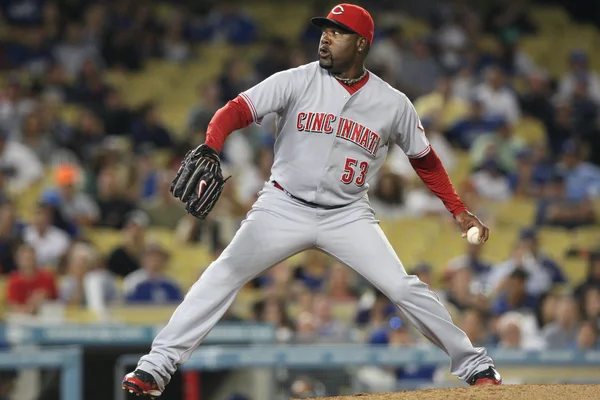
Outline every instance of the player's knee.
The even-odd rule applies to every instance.
[[[394,303],[399,305],[412,299],[414,300],[415,292],[423,290],[427,286],[424,284],[415,277],[406,276],[395,282],[390,282],[389,288],[386,294],[390,299]]]
[[[226,287],[242,285],[245,283],[240,278],[239,268],[237,268],[230,263],[224,262],[217,260],[210,264],[201,276],[200,279],[208,280],[212,287]]]

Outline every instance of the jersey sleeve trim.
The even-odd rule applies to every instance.
[[[259,120],[256,108],[252,101],[246,93],[241,93],[240,96],[245,100],[248,105],[250,109],[252,114],[253,120],[257,125],[261,125],[262,119],[261,117]]]
[[[421,158],[428,154],[431,150],[431,146],[429,144],[424,150],[417,154],[412,156],[407,156],[410,158],[414,159]]]

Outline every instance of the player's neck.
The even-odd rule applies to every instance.
[[[355,65],[350,67],[350,68],[345,71],[339,73],[333,74],[339,78],[344,79],[355,79],[359,78],[364,75],[365,69],[364,64],[358,64],[360,65]]]

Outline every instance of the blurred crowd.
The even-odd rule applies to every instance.
[[[202,141],[213,113],[240,92],[276,72],[315,60],[320,31],[307,24],[293,44],[280,37],[265,37],[257,20],[230,1],[218,1],[213,5],[172,2],[168,19],[158,11],[164,3],[147,1],[5,0],[0,4],[0,66],[3,78],[0,89],[0,267],[7,280],[6,297],[10,311],[34,315],[50,300],[107,313],[109,304],[177,304],[188,289],[168,276],[170,250],[146,238],[146,231],[155,227],[171,230],[179,243],[205,243],[216,258],[230,240],[268,177],[273,160],[273,118],[230,135],[223,152],[225,173],[234,175],[210,217],[201,223],[189,216],[169,194],[170,182],[185,152]],[[467,246],[464,256],[448,261],[448,266],[409,265],[405,268],[433,287],[475,344],[517,349],[540,348],[599,348],[600,308],[600,252],[589,252],[589,272],[584,282],[569,282],[560,264],[545,254],[537,232],[544,225],[568,229],[596,224],[596,202],[600,194],[600,137],[599,126],[600,78],[590,67],[589,54],[575,47],[565,61],[568,73],[556,78],[521,50],[522,38],[538,33],[524,0],[498,1],[486,13],[476,13],[465,0],[438,2],[427,15],[428,31],[417,38],[405,34],[401,23],[379,24],[367,67],[410,97],[419,113],[430,140],[450,174],[459,168],[461,157],[469,160],[467,179],[453,183],[469,207],[485,219],[490,205],[521,197],[537,202],[536,216],[516,238],[513,252],[498,266],[481,258],[478,246]],[[279,341],[360,340],[375,344],[410,346],[426,345],[388,300],[348,268],[317,252],[309,252],[299,265],[285,261],[247,285],[264,294],[247,316],[229,312],[225,319],[267,321],[277,325]],[[193,62],[196,45],[210,43],[237,46],[263,44],[263,52],[255,59],[238,58],[225,61],[220,75],[198,89],[198,104],[190,104],[185,130],[174,132],[161,113],[160,98],[134,108],[125,102],[123,93],[106,79],[108,72],[142,72],[152,59],[180,63]],[[370,186],[369,196],[379,218],[390,222],[417,216],[449,217],[442,203],[422,185],[399,149],[393,148],[383,172]],[[88,232],[100,228],[122,233],[122,242],[106,255],[101,254]],[[526,121],[536,121],[542,136],[528,141],[516,133]],[[432,377],[433,368],[393,370],[396,377]],[[482,49],[477,39],[483,34],[493,35],[493,45]],[[21,204],[35,193],[32,213],[23,214]],[[330,7],[316,1],[314,15],[326,14]],[[442,282],[433,281],[433,268],[445,270]],[[387,1],[372,1],[375,14]],[[33,189],[41,182],[51,182],[39,193]],[[76,114],[67,119],[65,111],[76,105]]]

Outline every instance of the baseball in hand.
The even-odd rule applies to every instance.
[[[480,244],[480,242],[479,238],[480,232],[478,228],[474,226],[467,231],[467,239],[470,244]]]

